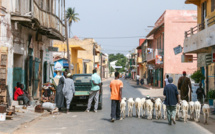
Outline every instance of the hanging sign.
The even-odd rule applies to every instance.
[[[163,56],[159,55],[156,55],[156,64],[163,64]]]
[[[175,55],[176,55],[182,52],[182,48],[181,45],[178,45],[178,46],[174,48],[174,51]]]
[[[48,51],[53,52],[58,52],[58,47],[50,47],[49,45],[48,50]]]

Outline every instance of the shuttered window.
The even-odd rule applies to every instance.
[[[211,0],[211,11],[212,13],[215,9],[215,0]]]

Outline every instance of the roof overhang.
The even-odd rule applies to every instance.
[[[139,46],[135,49],[141,49],[142,47],[143,46]]]
[[[149,37],[162,27],[164,26],[164,23],[162,23],[162,24],[152,29],[152,31],[145,37]]]
[[[201,0],[186,0],[185,3],[186,4],[194,4],[198,6],[199,5],[200,5]]]
[[[84,50],[85,52],[85,49],[78,45],[73,45],[69,48],[76,50]]]

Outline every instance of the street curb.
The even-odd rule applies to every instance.
[[[40,118],[40,117],[50,115],[50,112],[45,112],[40,115],[32,119],[28,119],[30,120],[23,122],[25,123],[22,123],[16,127],[10,130],[11,132],[8,133],[13,133],[18,130],[23,126],[33,122],[34,121]]]

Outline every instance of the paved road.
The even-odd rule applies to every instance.
[[[28,125],[17,132],[17,133],[21,133],[52,134],[72,134],[70,133],[77,134],[139,134],[147,133],[154,134],[181,134],[185,133],[194,134],[206,134],[211,133],[199,125],[194,122],[183,123],[178,121],[176,125],[169,126],[167,123],[167,120],[155,120],[139,119],[135,117],[129,118],[128,117],[121,121],[116,121],[113,123],[109,122],[110,116],[110,102],[109,97],[110,99],[109,87],[110,79],[104,82],[103,110],[96,113],[92,112],[88,113],[83,112],[84,109],[79,111],[73,111],[68,114],[62,113],[59,115],[45,117]],[[128,82],[123,80],[124,85],[123,92],[123,96],[128,97],[143,97],[142,91],[148,89],[138,89],[131,86]]]

